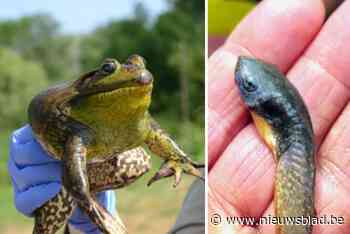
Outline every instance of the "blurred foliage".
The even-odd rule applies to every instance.
[[[18,53],[24,58],[41,64],[44,68],[50,81],[56,81],[61,80],[73,75],[72,67],[72,63],[73,56],[71,51],[74,44],[70,36],[62,35],[60,34],[58,22],[50,16],[45,14],[38,14],[36,15],[23,17],[17,20],[0,21],[0,46],[10,48]]]
[[[46,87],[48,83],[46,77],[45,71],[41,65],[37,63],[28,61],[22,58],[16,53],[8,49],[0,48],[0,115],[0,127],[4,128],[11,124],[14,125],[18,125],[26,121],[26,107],[29,103],[30,97],[32,97],[37,91]]]

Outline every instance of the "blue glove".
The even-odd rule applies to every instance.
[[[11,139],[10,146],[10,155],[8,163],[8,167],[14,189],[14,199],[17,210],[27,216],[33,216],[33,211],[41,206],[50,199],[54,197],[61,189],[62,167],[61,162],[49,156],[42,148],[38,142],[34,139],[31,127],[27,125],[13,132]],[[68,222],[84,233],[95,234],[100,233],[95,225],[91,223],[89,219],[81,210],[77,208]],[[111,214],[115,214],[116,199],[113,191],[106,191],[98,194],[97,197],[99,201]]]

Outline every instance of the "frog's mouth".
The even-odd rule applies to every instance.
[[[145,70],[137,77],[132,79],[124,80],[118,80],[111,82],[107,84],[106,83],[98,84],[94,84],[90,87],[84,87],[82,86],[78,87],[79,95],[80,96],[85,96],[97,94],[101,93],[105,93],[114,92],[118,90],[129,88],[139,88],[143,87],[147,89],[146,87],[149,86],[151,89],[151,85],[153,81],[153,77],[151,73],[146,70]]]

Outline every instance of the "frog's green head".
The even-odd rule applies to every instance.
[[[99,68],[84,75],[74,83],[75,89],[79,92],[78,96],[97,95],[104,95],[111,92],[111,94],[119,92],[127,92],[131,93],[134,91],[137,93],[143,91],[147,93],[151,91],[152,89],[153,78],[151,73],[146,68],[145,60],[141,56],[135,55],[131,55],[124,64],[120,64],[116,59],[106,59]]]
[[[76,94],[69,104],[71,117],[82,122],[93,121],[97,123],[111,117],[111,121],[117,121],[117,119],[127,119],[136,116],[141,116],[146,112],[150,104],[153,82],[153,76],[146,68],[145,60],[141,56],[133,55],[128,58],[126,62],[122,64],[114,59],[106,59],[99,68],[84,75],[79,79],[73,83]]]

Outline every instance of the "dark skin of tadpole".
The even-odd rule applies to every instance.
[[[275,211],[275,215],[281,219],[281,223],[286,217],[314,217],[314,182],[315,170],[314,153],[315,149],[314,142],[314,137],[311,120],[306,107],[301,97],[295,88],[276,67],[263,61],[247,57],[240,56],[238,61],[235,73],[235,79],[242,98],[245,104],[253,115],[254,122],[257,127],[260,134],[273,153],[277,164],[277,169],[275,179],[275,192],[274,197]],[[310,234],[312,231],[312,225],[276,225],[276,233],[283,234]]]

